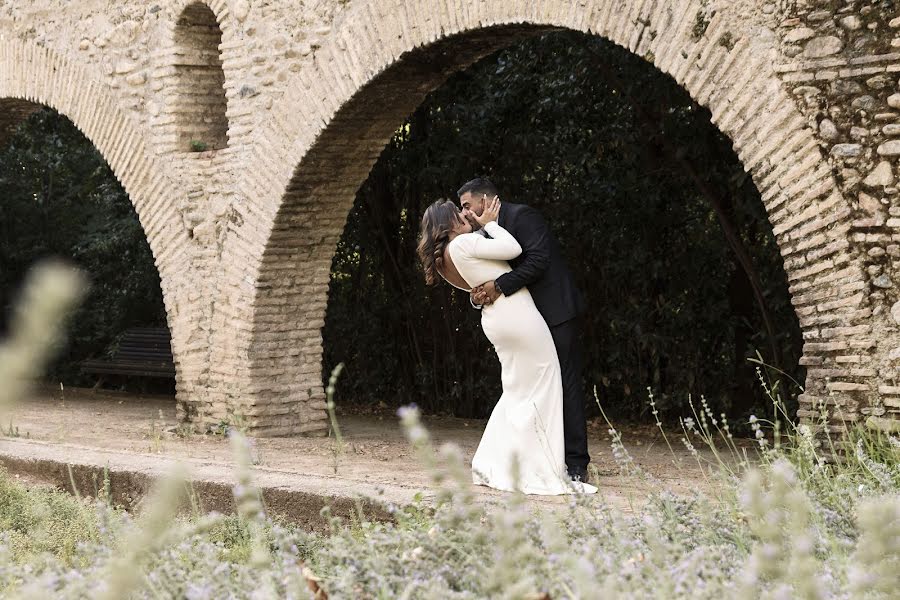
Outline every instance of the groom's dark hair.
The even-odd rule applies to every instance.
[[[476,196],[484,194],[491,198],[498,195],[498,191],[495,185],[487,178],[475,178],[464,184],[457,192],[458,199],[467,193],[471,193]]]

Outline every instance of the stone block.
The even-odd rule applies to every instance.
[[[862,362],[864,357],[861,355],[842,355],[835,357],[835,362],[842,364],[847,363],[854,364],[858,364]]]
[[[847,16],[840,19],[839,23],[841,27],[849,31],[855,31],[861,29],[863,26],[863,20],[857,15],[852,14]]]
[[[900,156],[900,140],[890,140],[879,145],[877,149],[877,153],[881,156],[891,157]]]
[[[815,37],[815,32],[813,29],[806,27],[799,27],[789,31],[783,38],[786,43],[794,43],[803,42]]]
[[[873,90],[882,90],[888,88],[893,84],[894,80],[891,76],[883,75],[876,75],[866,80],[866,86]]]
[[[855,383],[851,382],[831,381],[826,384],[827,389],[834,391],[845,391],[849,392],[864,391],[868,391],[871,387],[866,384]]]
[[[865,421],[866,427],[872,430],[878,431],[891,434],[900,433],[900,419],[896,419],[876,416],[869,416]]]
[[[840,97],[860,94],[863,90],[862,86],[855,81],[843,79],[839,79],[829,83],[829,92],[831,95]]]
[[[839,53],[843,48],[843,43],[840,38],[833,36],[822,36],[813,38],[807,42],[804,48],[803,55],[808,58],[819,58],[833,55]]]
[[[893,287],[893,283],[890,277],[886,274],[882,274],[875,278],[872,283],[876,287],[884,289],[888,289]]]
[[[831,119],[823,119],[819,124],[819,133],[822,138],[829,141],[834,141],[840,136],[837,128]]]
[[[843,159],[857,157],[862,153],[862,145],[858,144],[843,143],[841,144],[836,144],[831,148],[830,153],[834,157]],[[897,155],[900,155],[900,143],[897,144],[896,151]],[[885,151],[884,155],[892,156],[894,154],[888,154]],[[879,154],[882,154],[881,148],[879,146]],[[894,151],[894,147],[891,147],[890,151]]]
[[[879,104],[877,100],[872,95],[864,95],[856,98],[851,102],[851,108],[858,110],[864,110],[868,112],[873,112],[878,108]]]
[[[875,167],[863,181],[863,185],[870,187],[889,186],[893,184],[895,180],[891,163],[889,161],[883,160]],[[881,208],[876,206],[866,209],[870,212],[876,212]],[[898,135],[900,135],[900,127],[898,127]]]

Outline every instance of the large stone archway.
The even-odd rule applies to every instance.
[[[214,347],[229,350],[239,396],[231,398],[260,433],[275,434],[324,431],[320,329],[323,324],[331,256],[356,192],[396,127],[446,76],[499,48],[550,28],[566,28],[603,36],[641,56],[672,77],[713,114],[713,122],[733,140],[736,151],[759,188],[783,256],[806,342],[803,362],[811,367],[801,415],[812,415],[812,404],[834,392],[866,392],[875,371],[861,364],[845,370],[836,360],[850,349],[873,344],[865,306],[865,273],[849,248],[850,206],[841,194],[810,127],[772,68],[772,50],[721,11],[697,28],[703,6],[695,2],[576,2],[547,1],[528,3],[448,3],[439,11],[423,12],[419,2],[394,2],[382,12],[370,5],[355,5],[345,16],[337,31],[318,51],[255,139],[256,159],[242,180],[250,220],[225,245],[225,261],[237,269],[231,280],[240,284],[220,294],[233,296],[220,320],[238,319],[248,325]],[[269,161],[271,154],[287,156],[287,160]]]
[[[93,82],[82,69],[49,50],[33,45],[0,39],[0,143],[4,142],[20,122],[42,106],[52,108],[70,120],[99,151],[130,198],[146,235],[160,276],[176,367],[176,382],[180,395],[190,388],[194,376],[190,367],[190,351],[185,347],[191,334],[192,308],[189,299],[178,294],[184,287],[178,281],[186,275],[183,268],[191,262],[184,229],[171,226],[181,220],[174,215],[174,206],[166,202],[173,196],[176,185],[166,177],[167,170],[159,165],[144,143],[138,129],[122,113],[104,87]]]

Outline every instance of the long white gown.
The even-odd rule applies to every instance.
[[[549,328],[537,309],[526,287],[511,296],[502,295],[492,304],[483,308],[481,321],[484,332],[494,346],[501,363],[502,395],[492,413],[472,461],[473,483],[511,492],[517,488],[513,465],[518,462],[518,489],[527,494],[552,495],[570,493],[595,493],[597,488],[587,484],[572,482],[567,475],[564,456],[563,395],[559,361]],[[491,239],[477,233],[459,235],[449,243],[449,254],[460,275],[472,287],[494,280],[511,269],[507,261],[520,255],[523,250],[513,236],[494,221],[484,226]]]

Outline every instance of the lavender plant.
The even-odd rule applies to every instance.
[[[769,597],[773,598],[888,597],[896,588],[900,549],[900,498],[896,487],[877,496],[857,494],[852,516],[853,536],[846,536],[841,524],[819,511],[818,492],[795,466],[787,443],[771,463],[761,461],[734,484],[736,501],[730,505],[699,496],[685,497],[663,492],[654,494],[638,514],[628,516],[610,508],[601,498],[575,497],[558,511],[537,511],[516,494],[500,507],[474,502],[462,455],[451,446],[434,449],[415,409],[406,409],[402,417],[411,440],[434,474],[435,504],[393,508],[395,520],[389,523],[361,520],[351,525],[333,518],[331,533],[319,535],[291,528],[266,517],[246,459],[238,462],[238,517],[221,517],[207,527],[196,527],[198,516],[177,522],[184,535],[168,534],[165,548],[145,554],[142,583],[131,592],[137,598],[315,597],[310,585],[334,598],[598,598],[602,597],[671,598]],[[102,575],[114,550],[134,526],[129,517],[112,510],[113,515],[89,521],[92,532],[78,548],[76,560],[53,548],[38,556],[10,543],[8,535],[1,542],[0,583],[5,591],[29,596],[40,591],[64,598],[94,597],[108,587]],[[9,481],[0,490],[15,490],[19,496],[32,493]],[[867,457],[887,469],[897,466],[881,462],[888,455]],[[59,493],[58,502],[77,503],[76,499]],[[111,523],[112,533],[100,531],[101,523]],[[240,455],[241,438],[234,438]]]
[[[519,494],[509,494],[499,505],[476,501],[462,452],[452,444],[435,448],[415,406],[403,409],[399,416],[412,446],[429,471],[434,501],[387,507],[395,519],[389,522],[370,520],[362,513],[350,523],[329,515],[330,532],[316,535],[269,518],[254,482],[249,444],[238,431],[232,434],[236,468],[235,516],[176,514],[185,485],[177,479],[168,480],[134,517],[102,501],[71,497],[60,492],[25,488],[0,471],[0,594],[4,597],[101,598],[399,598],[403,599],[550,598],[892,598],[900,585],[900,471],[896,438],[862,429],[850,429],[850,451],[837,461],[831,456],[839,445],[815,435],[811,427],[793,425],[775,399],[773,418],[752,420],[758,446],[754,455],[737,446],[723,415],[715,416],[702,397],[692,416],[682,419],[683,439],[720,491],[712,497],[658,491],[635,501],[633,515],[614,510],[599,496],[573,496],[557,509],[538,509]],[[648,477],[630,455],[620,434],[610,422],[610,436],[617,463],[626,477]],[[22,361],[12,361],[21,374]]]

